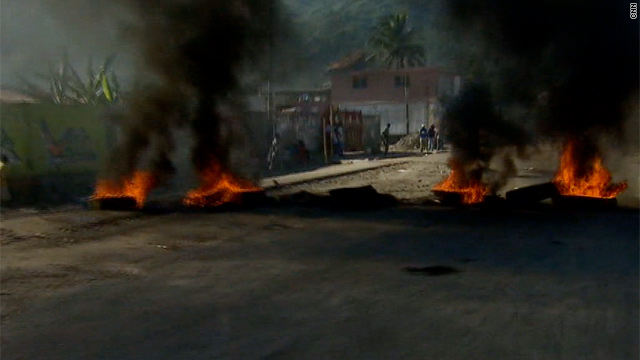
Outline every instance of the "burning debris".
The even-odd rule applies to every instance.
[[[462,203],[463,204],[474,204],[483,202],[486,196],[490,194],[490,190],[486,185],[482,184],[478,176],[472,177],[467,176],[466,172],[461,169],[461,167],[454,162],[454,166],[450,173],[449,177],[435,186],[432,190],[440,199],[443,203],[448,204]]]
[[[455,0],[447,2],[449,14],[460,34],[478,45],[470,51],[479,51],[460,58],[474,58],[475,64],[468,68],[475,82],[483,85],[472,84],[454,101],[445,117],[451,125],[449,136],[453,147],[452,159],[457,165],[449,179],[433,189],[439,192],[443,184],[454,185],[455,190],[463,193],[466,179],[474,179],[475,185],[483,184],[493,191],[504,184],[504,179],[515,174],[511,161],[507,158],[501,175],[492,180],[487,177],[488,163],[497,150],[509,145],[526,145],[527,137],[511,137],[488,94],[496,94],[501,105],[527,109],[526,114],[515,118],[523,129],[534,123],[540,137],[566,144],[554,185],[559,194],[554,199],[570,196],[612,199],[627,187],[626,183],[611,184],[611,173],[604,167],[598,142],[609,136],[638,142],[637,133],[625,136],[624,126],[629,109],[628,103],[638,93],[638,30],[632,21],[620,21],[620,14],[625,13],[625,4],[613,4],[606,1],[592,0],[582,3],[577,14],[574,2],[563,0],[526,5],[508,0],[485,1],[477,0]],[[554,188],[543,183],[540,187],[511,193],[512,203],[533,202],[542,197],[554,196]],[[479,171],[481,175],[471,176],[470,171]]]
[[[234,177],[229,157],[231,145],[241,143],[237,129],[242,121],[237,115],[244,113],[242,104],[238,100],[240,77],[249,71],[261,71],[261,61],[272,43],[272,38],[282,34],[275,0],[191,0],[177,1],[119,0],[132,14],[135,20],[128,23],[128,32],[140,52],[142,60],[150,73],[144,74],[149,81],[137,91],[131,94],[123,129],[124,139],[112,153],[107,165],[108,172],[104,178],[115,179],[108,182],[109,189],[123,190],[117,194],[130,194],[131,179],[138,180],[139,168],[147,168],[158,177],[144,186],[144,196],[135,192],[137,206],[141,208],[145,197],[155,185],[161,185],[175,170],[170,158],[175,146],[173,135],[176,129],[189,128],[193,134],[192,164],[202,181],[201,187],[188,193],[184,204],[203,206],[233,201],[238,193],[260,190],[254,186]],[[105,197],[100,186],[96,190],[95,198]],[[99,185],[108,181],[100,180]]]
[[[219,206],[226,203],[241,203],[245,194],[250,193],[258,193],[263,194],[263,190],[247,181],[239,179],[232,175],[229,171],[225,170],[221,164],[215,160],[211,160],[210,166],[200,173],[201,179],[201,183],[200,187],[189,191],[183,201],[184,206],[197,207],[212,207]]]
[[[98,180],[94,194],[91,198],[92,201],[102,201],[105,203],[99,208],[113,208],[127,208],[129,203],[132,203],[135,207],[139,209],[143,207],[147,196],[151,190],[155,185],[155,181],[154,177],[150,172],[142,171],[136,171],[132,176],[121,181],[116,181],[109,179],[104,179]]]
[[[488,195],[492,194],[504,184],[509,176],[516,174],[515,167],[509,153],[501,152],[502,159],[499,169],[490,169],[489,165],[494,157],[502,150],[509,147],[521,147],[528,143],[528,138],[520,128],[504,120],[496,111],[488,88],[482,84],[470,83],[461,94],[449,107],[445,116],[453,149],[449,161],[452,168],[449,177],[431,189],[446,203],[454,203],[457,199],[464,204],[474,204],[483,202]],[[456,193],[461,195],[451,195]]]
[[[579,145],[577,141],[573,140],[566,143],[560,162],[560,167],[553,181],[561,195],[570,196],[578,196],[610,199],[614,198],[628,187],[628,183],[624,182],[615,184],[611,183],[612,177],[610,172],[604,167],[602,159],[598,154],[594,154],[586,160],[580,156]]]
[[[500,77],[477,76],[448,107],[445,120],[452,147],[452,170],[448,178],[432,189],[438,195],[465,204],[482,203],[504,185],[507,179],[516,173],[512,157],[530,142],[530,137],[507,116],[501,113],[492,96],[498,93],[501,106],[511,101],[528,108],[539,105],[538,124],[544,135],[561,140],[620,132],[624,117],[623,106],[637,87],[637,56],[628,44],[639,42],[611,38],[611,34],[628,34],[629,26],[617,20],[619,15],[607,5],[583,6],[602,25],[614,30],[602,34],[584,17],[571,17],[575,5],[568,1],[551,2],[524,8],[509,0],[497,0],[488,5],[478,0],[451,0],[453,16],[488,38],[492,54],[505,57]],[[135,34],[144,61],[149,67],[153,81],[141,91],[133,94],[124,128],[125,139],[113,153],[108,165],[109,178],[124,179],[119,182],[109,182],[111,197],[132,197],[139,208],[154,186],[162,183],[174,170],[169,157],[174,148],[173,129],[190,128],[195,140],[191,163],[201,179],[201,185],[187,194],[183,202],[186,206],[205,207],[239,201],[248,194],[260,193],[261,189],[235,176],[228,156],[241,107],[233,100],[238,91],[239,78],[248,62],[258,59],[272,43],[274,18],[278,17],[274,1],[247,0],[225,1],[188,0],[178,1],[118,0],[130,8],[136,16],[129,33]],[[574,150],[567,150],[553,186],[562,195],[613,198],[626,188],[626,184],[613,184],[599,157],[574,156]],[[157,176],[144,186],[144,195],[130,189],[130,183],[136,181],[140,168],[147,168]],[[528,202],[553,193],[548,184],[523,195]],[[99,185],[93,198],[106,198]],[[545,16],[519,16],[529,10]],[[538,20],[549,15],[548,23]],[[511,153],[503,151],[511,148],[517,149]]]

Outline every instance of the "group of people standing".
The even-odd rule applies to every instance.
[[[425,151],[430,152],[438,150],[438,132],[433,124],[427,129],[425,125],[423,124],[419,132],[420,147],[420,151],[423,152]]]
[[[437,130],[433,124],[427,129],[425,125],[423,124],[419,132],[420,150],[422,153],[423,151],[432,152],[440,149],[438,136],[439,135]],[[385,156],[388,152],[389,146],[390,129],[391,125],[387,123],[386,127],[382,133],[382,144],[384,148],[384,152]]]

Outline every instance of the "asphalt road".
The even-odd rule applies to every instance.
[[[635,209],[592,212],[559,210],[547,205],[527,210],[492,208],[451,209],[432,205],[407,205],[358,212],[294,207],[267,207],[234,212],[146,214],[118,212],[81,211],[7,219],[2,223],[2,359],[586,359],[638,359],[639,212]],[[392,166],[316,183],[319,192],[326,191],[328,181],[352,185],[365,178],[380,189],[392,173],[402,178],[423,166],[420,177],[433,170],[433,163],[446,160],[433,157],[408,165]],[[408,194],[396,178],[397,194]]]

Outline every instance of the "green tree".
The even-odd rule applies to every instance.
[[[402,68],[420,66],[424,65],[426,61],[424,47],[416,40],[417,32],[408,26],[408,15],[400,13],[382,18],[374,29],[372,34],[368,41],[368,45],[372,49],[379,61],[389,68]]]

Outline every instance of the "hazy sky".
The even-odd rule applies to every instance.
[[[85,0],[58,0],[54,1],[36,0],[1,0],[0,5],[1,35],[0,46],[0,86],[13,86],[20,76],[32,77],[35,72],[45,72],[47,68],[47,60],[60,60],[64,49],[68,51],[71,60],[81,75],[85,74],[89,56],[93,56],[95,67],[111,53],[116,52],[120,54],[116,64],[120,72],[127,72],[127,60],[129,51],[119,32],[119,21],[126,18],[126,13],[109,1]]]

